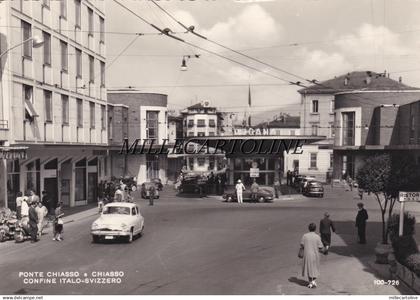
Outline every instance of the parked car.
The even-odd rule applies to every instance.
[[[322,183],[321,183],[317,181],[309,181],[305,188],[304,188],[302,193],[306,196],[310,196],[323,197],[324,193],[324,189]]]
[[[104,206],[100,217],[93,222],[91,228],[92,239],[94,243],[96,243],[102,240],[111,240],[122,237],[126,239],[130,243],[132,242],[135,236],[141,236],[144,229],[144,219],[140,212],[139,207],[133,203],[120,202],[116,203],[110,203]]]
[[[154,178],[150,180],[151,182],[155,183],[156,186],[159,191],[162,191],[163,187],[163,186],[162,182],[160,178]]]
[[[149,189],[151,185],[155,185],[156,188],[155,193],[154,199],[159,199],[159,190],[155,183],[153,182],[146,182],[141,185],[141,197],[144,199],[148,199],[149,197]]]
[[[299,188],[300,185],[302,180],[304,180],[302,179],[306,177],[303,175],[299,175],[295,177],[294,178],[293,185],[295,188]]]
[[[299,191],[303,192],[303,190],[307,182],[308,183],[314,181],[315,181],[317,180],[313,177],[309,176],[304,176],[301,180],[299,184]]]
[[[259,186],[259,190],[257,194],[257,201],[260,202],[270,202],[273,200],[274,196],[274,192],[272,187],[266,186]],[[231,187],[227,187],[223,196],[223,199],[225,199],[225,202],[237,202],[237,198],[236,191],[234,186],[229,186]],[[243,201],[252,201],[250,188],[247,188],[243,193]]]

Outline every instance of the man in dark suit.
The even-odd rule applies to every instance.
[[[320,222],[320,231],[321,239],[325,249],[324,254],[327,255],[331,244],[331,229],[335,234],[336,230],[332,221],[329,217],[329,213],[325,211],[324,217]]]
[[[356,225],[355,225],[358,229],[358,233],[359,243],[362,244],[366,244],[366,222],[368,219],[368,214],[364,207],[363,203],[359,202],[357,205],[359,210],[358,211],[356,218]]]
[[[32,202],[29,209],[29,226],[31,238],[31,243],[33,243],[37,241],[38,229],[38,225],[37,227],[38,221],[38,216],[36,211],[35,208],[37,204],[37,202]]]

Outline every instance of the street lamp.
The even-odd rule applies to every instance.
[[[28,42],[31,42],[32,40],[32,47],[35,48],[40,47],[45,42],[38,36],[34,36],[30,38],[29,38],[14,46],[9,48],[2,53],[0,54],[0,58],[1,58],[7,53],[13,49],[18,47]]]
[[[194,54],[196,55],[184,55],[182,61],[182,62],[180,70],[182,71],[186,71],[188,70],[187,63],[186,65],[187,60],[191,59],[192,58],[198,58],[201,56],[198,54]]]

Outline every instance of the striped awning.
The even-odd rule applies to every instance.
[[[3,146],[5,147],[0,147],[0,159],[14,160],[17,159],[26,159],[27,157],[27,152],[26,154],[27,147],[11,147]]]

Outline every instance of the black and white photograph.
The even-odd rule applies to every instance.
[[[0,296],[4,299],[60,299],[70,295],[76,298],[105,296],[126,298],[192,296],[196,297],[273,296],[289,298],[299,296],[363,297],[377,295],[384,299],[415,300],[420,294],[420,0],[0,0]]]

